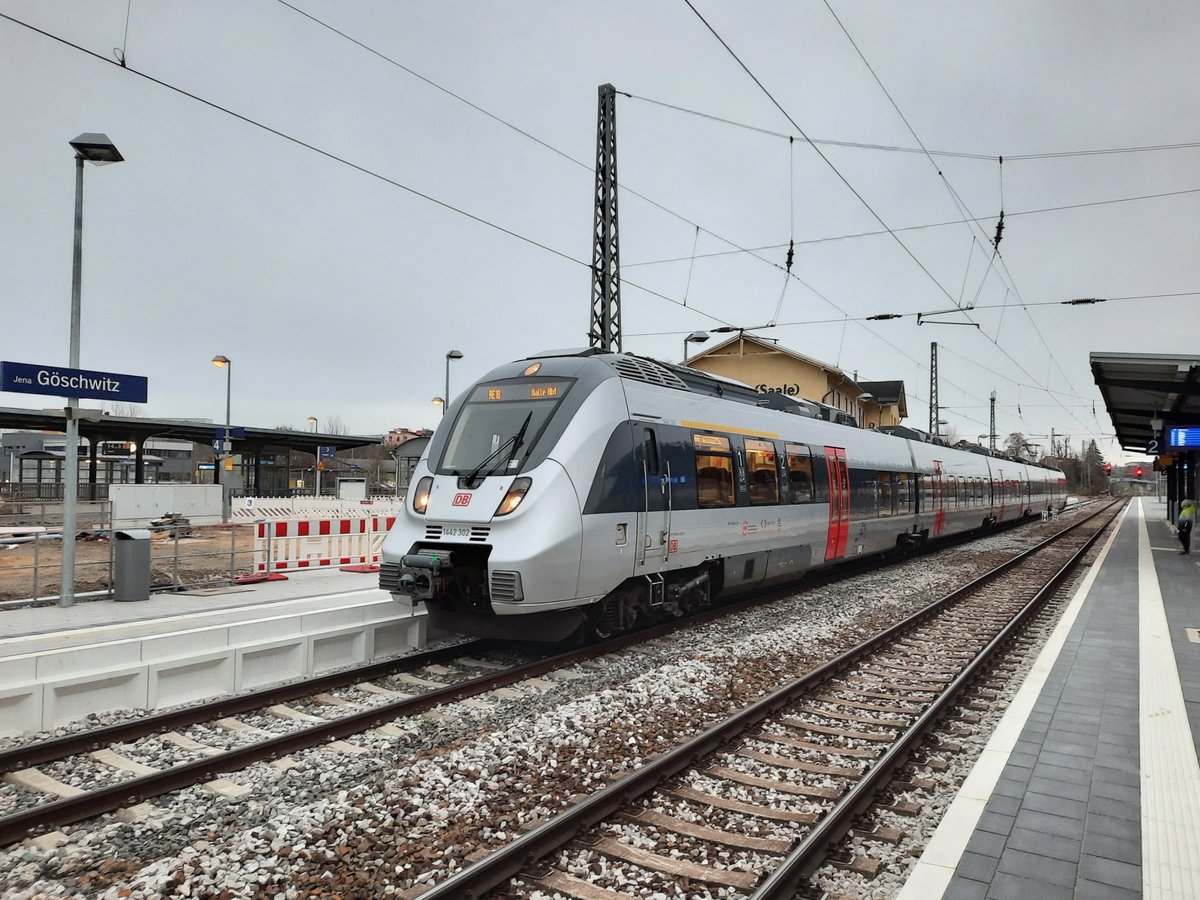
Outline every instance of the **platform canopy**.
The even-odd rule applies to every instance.
[[[1140,453],[1155,452],[1148,444],[1156,436],[1165,440],[1165,430],[1171,428],[1200,428],[1200,357],[1151,354],[1093,352],[1089,356],[1094,377],[1113,423],[1118,442],[1122,449]],[[1168,448],[1159,446],[1157,452],[1165,452]]]
[[[159,419],[110,415],[99,410],[80,410],[80,434],[90,439],[105,441],[133,441],[142,447],[146,440],[154,438],[187,441],[208,446],[223,433],[224,424],[178,419]],[[266,428],[245,427],[234,424],[231,441],[233,452],[237,453],[287,449],[314,453],[316,445],[331,446],[341,450],[382,443],[383,435],[371,436],[317,433]],[[65,419],[62,411],[30,410],[0,407],[0,429],[40,431],[61,433],[65,431]]]

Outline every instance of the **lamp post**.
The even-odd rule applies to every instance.
[[[222,465],[226,459],[231,460],[230,419],[231,379],[231,360],[223,355],[213,356],[212,365],[226,370],[227,380],[225,427],[221,458],[217,464]],[[230,486],[227,478],[221,481],[222,487],[222,508],[223,522],[229,521],[231,503],[230,494]]]
[[[688,345],[691,343],[702,343],[707,341],[710,337],[709,333],[702,331],[696,331],[687,336],[684,340],[683,349],[683,362],[686,363],[688,358]]]
[[[441,410],[440,414],[444,414],[444,410],[445,402],[443,398],[439,396],[434,396],[436,397],[431,398],[431,402]]]
[[[319,499],[321,491],[321,473],[320,444],[316,444],[316,450],[314,466],[315,478],[315,496]],[[318,420],[316,417],[310,416],[307,421],[315,435],[317,430]]]
[[[121,162],[124,158],[105,134],[85,133],[68,142],[75,151],[76,172],[71,312],[70,321],[69,368],[79,369],[80,343],[83,191],[83,164],[85,160],[97,165]],[[77,524],[79,431],[77,414],[78,397],[66,397],[65,419],[66,421],[63,525],[62,573],[58,607],[70,607],[74,605],[75,543]]]
[[[443,396],[442,411],[443,416],[450,400],[450,390],[449,373],[451,361],[463,358],[461,351],[455,350],[451,350],[446,353],[445,384],[445,392]]]

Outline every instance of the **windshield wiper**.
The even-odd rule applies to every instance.
[[[475,484],[483,470],[511,446],[511,450],[505,462],[505,466],[514,459],[518,450],[524,445],[524,436],[531,421],[532,410],[527,415],[521,427],[514,435],[503,442],[477,465],[470,473],[462,477],[465,485],[469,487]],[[497,467],[494,463],[483,476],[492,475]]]

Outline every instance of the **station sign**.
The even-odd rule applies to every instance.
[[[64,367],[0,361],[0,391],[49,395],[67,398],[80,398],[139,403],[146,403],[148,394],[148,380],[143,376],[75,369]]]
[[[337,447],[330,445],[318,445],[318,457],[323,460],[328,459],[334,459],[336,456]]]

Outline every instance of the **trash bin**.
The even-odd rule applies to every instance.
[[[136,529],[115,531],[114,588],[114,601],[143,601],[149,599],[150,585],[151,535],[150,530]]]

